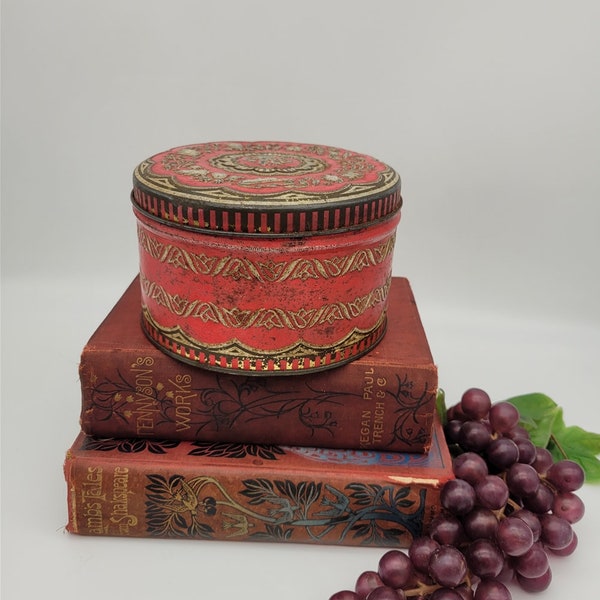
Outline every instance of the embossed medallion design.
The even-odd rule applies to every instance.
[[[294,204],[313,201],[324,193],[336,193],[336,198],[331,201],[336,203],[357,196],[363,197],[375,193],[383,193],[397,184],[398,176],[390,167],[371,157],[344,149],[312,144],[292,144],[281,142],[216,142],[178,147],[158,154],[144,161],[136,170],[135,177],[139,184],[158,191],[169,191],[180,194],[200,194],[217,198],[222,202],[239,201],[241,194],[264,194],[266,201],[272,203],[290,197],[286,195],[293,190],[297,195],[293,199]]]
[[[210,160],[211,164],[215,167],[236,172],[247,172],[262,175],[266,174],[275,175],[295,175],[305,173],[316,174],[327,169],[327,165],[324,161],[314,157],[300,154],[264,151],[264,152],[223,154]]]
[[[401,208],[400,178],[392,168],[372,157],[343,149],[321,145],[278,142],[214,142],[177,147],[155,155],[141,163],[134,171],[133,203],[148,216],[183,227],[219,231],[288,235],[304,231],[328,231],[360,226],[376,220],[388,218]]]

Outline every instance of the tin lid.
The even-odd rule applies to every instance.
[[[297,235],[332,232],[364,227],[373,222],[389,218],[401,208],[400,176],[390,167],[372,157],[347,150],[323,145],[280,142],[237,142],[231,141],[196,144],[177,147],[155,155],[141,163],[134,171],[132,201],[137,208],[150,217],[176,227],[214,232],[259,235]]]

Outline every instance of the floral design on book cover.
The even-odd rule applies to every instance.
[[[319,433],[333,439],[339,427],[340,411],[346,401],[364,401],[363,394],[336,390],[321,391],[312,388],[310,382],[305,382],[302,388],[291,391],[273,390],[265,379],[252,377],[232,377],[216,374],[214,387],[193,388],[190,375],[175,375],[167,380],[155,382],[141,393],[132,379],[119,370],[113,378],[92,378],[89,399],[85,411],[87,420],[101,422],[114,420],[116,431],[120,423],[124,425],[135,423],[139,415],[143,414],[152,421],[152,431],[158,427],[167,426],[183,439],[201,439],[209,434],[233,431],[259,421],[277,421],[286,418],[293,418],[299,427],[305,430],[308,440]],[[427,383],[417,384],[406,376],[397,375],[385,384],[385,400],[393,419],[393,426],[381,446],[399,443],[407,447],[426,443],[429,438],[428,423],[423,423],[423,414],[427,413],[436,391]],[[176,396],[186,393],[187,401],[185,415],[177,403]],[[139,437],[150,436],[143,429],[135,432]],[[143,367],[134,363],[132,369]]]
[[[158,474],[148,474],[146,490],[146,516],[147,532],[150,536],[165,537],[197,537],[217,540],[216,530],[222,530],[225,537],[232,538],[243,536],[253,540],[272,541],[294,541],[294,537],[300,535],[300,540],[317,541],[334,536],[337,543],[343,543],[348,536],[363,545],[398,546],[406,536],[420,536],[425,508],[425,489],[416,494],[408,486],[376,485],[356,482],[346,485],[343,490],[322,482],[259,478],[242,480],[242,487],[234,493],[213,476],[198,476],[187,479],[179,473],[168,477]]]

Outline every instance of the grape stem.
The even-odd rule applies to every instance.
[[[553,443],[564,458],[567,459],[569,458],[567,454],[553,433],[550,436],[550,441]]]
[[[412,589],[404,590],[405,597],[426,596],[445,586],[438,584],[431,584],[429,585],[419,582],[416,587]],[[467,583],[468,586],[471,587],[471,581],[468,575],[463,583]]]
[[[510,497],[507,502],[507,506],[511,506],[515,511],[520,510],[522,507],[512,499]],[[504,509],[502,512],[504,517]]]
[[[419,583],[416,588],[407,590],[403,590],[406,597],[411,597],[416,596],[427,595],[432,593],[438,589],[440,589],[442,586],[438,584],[428,585],[423,584]]]

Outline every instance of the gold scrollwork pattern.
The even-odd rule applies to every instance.
[[[341,277],[352,272],[357,272],[382,264],[393,252],[396,235],[392,235],[382,243],[372,248],[364,248],[344,256],[333,257],[329,259],[305,258],[298,258],[288,261],[254,261],[247,257],[240,257],[228,255],[221,257],[209,256],[203,253],[191,253],[175,245],[162,243],[140,226],[138,232],[140,247],[154,259],[179,269],[210,277],[229,277],[236,281],[241,280],[255,280],[261,282],[277,283],[287,280],[327,279]]]
[[[377,194],[385,195],[400,185],[399,175],[389,166],[365,155],[333,147],[308,144],[290,144],[269,142],[241,143],[216,142],[174,148],[145,160],[134,171],[134,181],[146,188],[170,197],[190,199],[197,202],[199,195],[204,203],[208,198],[220,206],[235,206],[251,192],[255,200],[266,206],[278,203],[311,204],[327,195],[319,187],[335,193],[336,204]],[[375,168],[378,174],[376,178],[369,177]]]
[[[180,326],[164,327],[158,324],[152,316],[148,308],[143,306],[143,322],[145,331],[151,341],[168,353],[190,363],[202,363],[208,366],[208,354],[217,357],[215,364],[226,370],[233,369],[240,371],[259,371],[268,375],[270,369],[273,373],[318,369],[323,367],[323,359],[329,355],[330,364],[341,364],[369,351],[381,338],[385,331],[387,319],[386,312],[382,313],[374,326],[367,330],[355,328],[340,340],[336,341],[335,346],[310,344],[303,340],[299,340],[287,346],[274,350],[266,350],[250,346],[234,338],[223,343],[213,344],[198,340],[182,330]],[[242,366],[240,362],[234,367],[234,361],[248,361],[248,366]],[[268,365],[269,361],[273,361],[272,369]],[[292,364],[295,359],[299,361],[297,365]]]
[[[301,308],[297,310],[288,310],[278,307],[249,310],[236,307],[228,308],[221,307],[212,302],[186,299],[178,294],[171,294],[157,283],[149,280],[141,273],[140,278],[144,295],[158,304],[166,308],[177,317],[199,319],[206,323],[212,322],[228,328],[238,329],[257,328],[302,330],[342,320],[352,320],[361,315],[366,311],[386,301],[391,282],[391,277],[381,286],[375,288],[366,294],[345,302],[328,303],[316,308]]]

